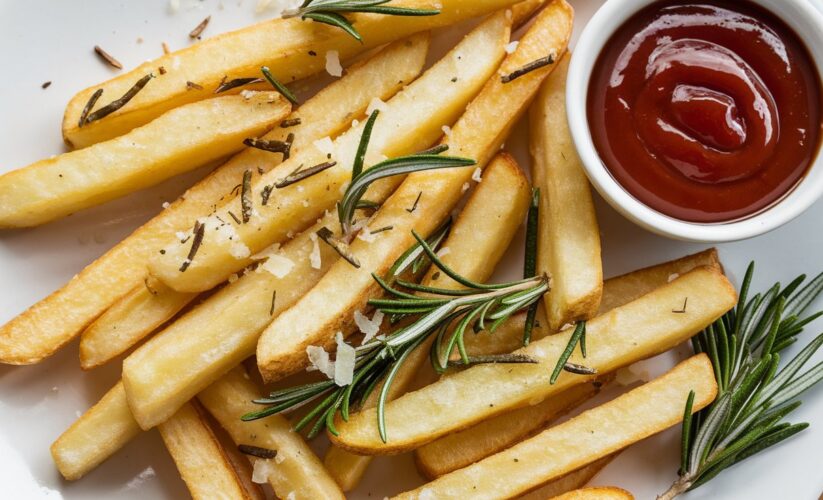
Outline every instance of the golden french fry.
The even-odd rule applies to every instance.
[[[166,254],[154,254],[149,265],[150,272],[176,290],[192,292],[210,289],[247,264],[246,251],[255,253],[272,243],[285,239],[288,233],[301,230],[312,223],[327,210],[332,210],[351,178],[351,169],[365,124],[361,123],[326,145],[316,144],[264,175],[253,184],[253,199],[258,200],[264,191],[272,189],[302,166],[305,170],[319,165],[334,166],[301,181],[271,192],[272,202],[265,206],[255,204],[255,215],[245,224],[234,223],[226,211],[236,209],[237,199],[207,218],[205,224],[213,224],[220,220],[229,222],[234,239],[229,241],[213,231],[207,231],[201,249],[185,271],[181,273],[181,263],[186,261],[191,245],[175,240],[164,246]],[[427,148],[442,135],[442,126],[452,124],[498,66],[509,37],[510,22],[502,12],[482,24],[417,80],[383,105],[372,132],[365,164],[369,167],[386,156],[393,157]],[[393,188],[401,181],[396,178],[389,178],[384,180]]]
[[[186,306],[197,294],[176,292],[153,277],[149,277],[140,285],[114,304],[88,327],[81,336],[80,347],[80,364],[83,369],[91,369],[106,363],[125,352],[166,322]]]
[[[176,465],[179,472],[194,500],[217,498],[249,499],[247,492],[221,445],[208,425],[200,410],[193,404],[187,403],[171,418],[158,427],[161,436]]]
[[[329,215],[316,225],[289,242],[264,264],[219,291],[180,318],[124,359],[122,376],[132,413],[143,429],[154,427],[169,418],[187,401],[253,353],[259,334],[269,322],[292,304],[311,288],[337,259],[337,255],[332,248],[316,241],[315,231],[334,220],[334,215]],[[314,268],[311,256],[316,250],[320,264]]]
[[[291,108],[290,103],[276,92],[260,92],[246,96],[226,96],[191,104],[168,112],[155,120],[120,137],[83,150],[61,154],[0,176],[0,228],[30,227],[45,223],[159,183],[171,177],[194,169],[243,149],[243,139],[260,136],[288,115]],[[181,132],[180,123],[186,123],[186,128]]]
[[[451,250],[441,257],[445,264],[470,280],[486,281],[506,250],[525,216],[530,200],[529,183],[515,161],[505,153],[494,158],[487,169],[482,182],[472,194],[453,225],[449,235],[442,247]],[[326,467],[344,491],[350,491],[358,484],[373,457],[352,454],[332,445],[326,455],[324,461]],[[428,360],[430,342],[423,344],[410,354],[403,366],[394,379],[389,397],[391,399],[405,392],[422,364]],[[436,286],[449,289],[462,288],[459,284],[446,276],[435,277],[435,269],[430,269],[422,281],[426,286]],[[375,406],[378,390],[365,403],[365,407]]]
[[[620,453],[616,453],[611,455],[607,456],[549,482],[538,488],[524,495],[518,497],[518,500],[544,500],[584,486]]]
[[[79,92],[67,105],[63,122],[63,135],[66,142],[75,147],[83,147],[124,134],[134,128],[149,122],[172,108],[211,97],[223,78],[230,79],[261,76],[260,67],[266,65],[280,82],[288,83],[324,71],[327,52],[336,51],[342,61],[371,48],[420,32],[446,26],[512,6],[519,0],[397,0],[391,5],[418,8],[433,8],[437,3],[441,13],[435,16],[419,17],[400,17],[375,14],[351,14],[350,18],[364,39],[362,44],[339,29],[319,23],[277,19],[267,21],[236,31],[217,36],[142,64],[133,70]],[[92,94],[99,89],[105,90],[100,102],[106,102],[120,97],[138,80],[150,72],[156,76],[128,104],[103,119],[78,127],[82,111]],[[203,90],[190,88],[188,81],[201,86]],[[160,66],[166,72],[160,75]]]
[[[398,495],[396,499],[410,499],[424,496],[438,499],[455,498],[492,499],[513,497],[620,450],[638,441],[671,427],[682,420],[684,407],[690,391],[695,391],[693,411],[698,411],[714,401],[717,391],[712,364],[706,354],[700,354],[681,363],[664,375],[607,403],[587,411],[568,421],[553,427],[515,446],[467,467],[448,474],[415,490]]]
[[[265,380],[273,380],[301,370],[307,362],[305,352],[307,345],[330,345],[337,331],[346,330],[353,322],[353,311],[364,309],[368,300],[380,294],[381,290],[370,274],[383,275],[399,255],[414,242],[412,230],[424,235],[435,229],[460,199],[463,185],[471,181],[475,166],[418,172],[410,175],[375,215],[370,224],[371,229],[392,226],[394,230],[380,233],[374,242],[355,241],[350,248],[361,264],[359,270],[344,262],[334,266],[315,288],[267,328],[258,344],[257,357],[258,365]],[[479,169],[494,155],[511,127],[530,101],[542,81],[553,68],[550,64],[505,84],[499,74],[492,77],[478,96],[468,107],[445,141],[450,147],[450,154],[476,159]],[[572,9],[563,0],[556,0],[541,12],[514,52],[503,61],[500,72],[507,75],[550,53],[559,56],[565,51],[572,25]],[[416,210],[408,210],[417,203]]]
[[[198,399],[223,427],[237,445],[249,445],[275,451],[277,455],[272,461],[271,467],[257,466],[269,471],[267,477],[278,498],[301,500],[344,499],[343,493],[299,433],[293,431],[287,419],[279,415],[245,423],[240,419],[241,415],[260,409],[250,401],[261,396],[261,390],[252,382],[242,366],[234,369],[199,394]],[[249,457],[252,463],[265,459]]]
[[[530,142],[532,159],[532,179],[535,187],[540,189],[540,200],[537,269],[539,273],[547,273],[551,278],[551,289],[544,298],[549,327],[556,330],[568,323],[591,318],[597,313],[603,288],[603,280],[599,228],[592,199],[591,188],[573,143],[566,118],[565,91],[569,59],[568,53],[558,64],[557,70],[547,79],[531,108],[530,121]]]
[[[637,299],[659,287],[698,267],[705,266],[712,267],[722,271],[722,267],[720,263],[716,249],[711,248],[704,251],[666,262],[641,269],[616,277],[608,279],[605,283],[603,296],[600,307],[599,315]]]
[[[139,433],[141,429],[132,416],[127,404],[123,383],[118,382],[98,403],[86,412],[51,445],[51,453],[54,461],[63,477],[68,480],[75,480],[80,478],[105,460]]]
[[[190,189],[179,199],[77,275],[65,286],[0,328],[0,363],[29,364],[38,362],[52,354],[81,331],[117,300],[142,284],[147,275],[146,264],[150,255],[160,250],[164,244],[178,232],[190,231],[196,220],[209,214],[241,180],[246,170],[252,170],[255,176],[259,167],[266,171],[280,163],[281,156],[249,147]],[[388,98],[419,74],[425,62],[428,45],[428,35],[417,35],[407,40],[390,45],[363,63],[350,68],[344,77],[328,86],[290,115],[290,122],[300,121],[299,125],[287,128],[277,127],[263,138],[267,140],[285,141],[294,133],[292,148],[295,154],[323,137],[335,135],[349,126],[352,116],[358,116],[365,111],[374,97]],[[97,359],[105,359],[109,354],[103,352],[94,354]]]
[[[509,447],[542,428],[557,415],[555,402],[569,391],[536,405],[518,409],[489,418],[475,426],[443,437],[416,450],[416,461],[421,472],[428,477],[435,477],[460,468]],[[636,271],[605,281],[602,305],[607,305],[610,309],[601,308],[601,314],[638,298],[665,284],[672,278],[704,265],[720,269],[716,251],[712,249],[700,253]],[[510,352],[522,346],[522,334],[525,322],[525,314],[519,314],[505,323],[492,335],[467,336],[466,349],[473,355],[497,354]],[[545,322],[538,317],[538,321],[542,326],[534,329],[532,337],[536,341],[554,332],[545,327]]]
[[[360,454],[392,454],[419,447],[449,433],[463,429],[507,410],[537,403],[570,387],[591,380],[595,375],[585,376],[563,372],[552,386],[549,381],[553,370],[572,333],[570,329],[544,338],[516,352],[534,357],[540,363],[510,366],[484,365],[475,366],[390,402],[385,409],[388,442],[383,444],[378,433],[375,409],[364,410],[351,416],[348,422],[340,422],[337,426],[340,436],[331,436],[336,445]],[[736,304],[737,297],[734,288],[720,270],[702,266],[636,300],[587,322],[587,358],[583,359],[579,352],[574,353],[568,361],[594,369],[601,376],[634,362],[663,352],[686,340],[721,316]],[[689,300],[686,312],[678,313],[687,296]],[[452,404],[459,394],[460,405]]]
[[[554,500],[634,500],[634,496],[627,491],[616,487],[591,487],[570,491],[561,495],[553,497],[546,497]]]
[[[415,462],[420,473],[431,480],[471,464],[507,448],[528,437],[598,393],[603,382],[595,381],[569,388],[565,391],[538,404],[517,409],[500,416],[488,419],[475,426],[465,430],[447,435],[415,450]]]

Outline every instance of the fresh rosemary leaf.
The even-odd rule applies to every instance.
[[[345,234],[350,234],[353,219],[357,204],[364,195],[371,184],[378,180],[389,177],[408,174],[421,171],[446,168],[463,167],[474,165],[475,161],[471,159],[436,155],[422,155],[418,154],[395,158],[383,161],[360,173],[357,177],[353,177],[351,182],[338,205],[338,215]]]
[[[281,189],[313,176],[337,165],[337,162],[333,161],[329,161],[314,166],[304,170],[302,169],[302,165],[284,178],[275,183],[275,188]]]
[[[299,102],[294,94],[283,84],[276,79],[272,74],[269,68],[265,66],[261,67],[261,71],[267,81],[282,95],[290,102],[295,105],[299,105]]]
[[[583,320],[577,323],[566,347],[558,360],[550,379],[550,384],[554,384],[565,366],[567,362],[584,333],[585,332],[586,324]]]
[[[765,292],[749,295],[755,267],[753,263],[748,267],[742,284],[737,307],[693,338],[692,343],[695,353],[708,353],[714,367],[719,389],[718,397],[711,405],[689,419],[684,419],[679,477],[661,498],[670,499],[704,484],[727,468],[803,430],[807,424],[790,424],[781,421],[801,403],[796,399],[804,392],[823,380],[823,362],[803,372],[802,369],[823,344],[823,333],[814,339],[780,370],[780,352],[796,340],[807,324],[822,313],[804,316],[805,311],[823,290],[823,273],[804,286],[805,276],[800,276],[783,288],[778,282]],[[687,402],[687,414],[692,409]]]
[[[243,86],[251,84],[259,83],[263,82],[263,79],[254,77],[246,78],[237,78],[226,82],[226,77],[223,77],[222,81],[215,90],[214,93],[216,94],[224,92]]]
[[[333,249],[343,258],[357,269],[361,267],[359,260],[354,256],[348,244],[340,238],[336,237],[330,229],[323,227],[316,233],[319,238]]]
[[[427,16],[440,14],[440,10],[406,8],[400,7],[384,6],[391,0],[307,0],[299,8],[285,11],[282,15],[283,18],[300,17],[340,28],[362,43],[362,37],[350,21],[344,17],[341,13],[353,13],[357,12],[399,16]]]
[[[361,136],[352,169],[352,178],[358,177],[362,172],[364,165],[369,143],[375,122],[379,114],[379,110],[374,110],[369,117],[364,126],[364,129]]]
[[[448,364],[453,367],[459,367],[478,364],[493,364],[497,363],[512,364],[538,364],[539,360],[527,355],[511,353],[513,354],[486,355],[476,356],[467,356],[468,363],[464,363],[463,360],[450,360]]]
[[[121,97],[94,112],[91,112],[95,104],[102,94],[103,90],[99,89],[94,93],[84,108],[80,121],[78,125],[80,127],[103,118],[123,107],[139,93],[154,76],[150,73],[140,79]]]
[[[539,188],[534,188],[532,192],[532,199],[527,218],[527,229],[525,245],[524,272],[524,278],[536,276],[537,262],[538,228],[540,191]],[[530,342],[534,326],[539,302],[535,302],[528,310],[524,328],[523,341],[523,345],[527,346]]]
[[[181,273],[186,271],[190,266],[200,247],[204,238],[205,232],[205,225],[199,222],[196,222],[193,230],[194,236],[189,253],[179,269]]]

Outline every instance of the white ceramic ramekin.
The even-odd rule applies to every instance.
[[[587,110],[588,85],[593,67],[603,47],[615,31],[634,14],[656,0],[608,0],[587,24],[574,50],[568,75],[567,94],[567,112],[572,136],[590,181],[603,197],[620,213],[642,227],[665,236],[681,240],[703,242],[720,242],[740,240],[757,236],[777,228],[801,214],[823,195],[823,155],[819,152],[806,175],[793,190],[772,206],[752,216],[737,221],[709,224],[682,221],[660,213],[637,200],[614,179],[601,160],[593,142],[588,125]],[[809,0],[748,0],[767,9],[787,23],[806,44],[823,82],[823,14],[814,7]]]

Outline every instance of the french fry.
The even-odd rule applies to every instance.
[[[370,224],[373,229],[392,225],[393,231],[380,233],[374,242],[355,241],[350,248],[362,264],[358,270],[344,262],[333,267],[317,286],[267,328],[258,345],[257,356],[258,366],[265,380],[273,380],[298,371],[307,363],[305,348],[311,345],[331,345],[336,332],[348,330],[353,321],[353,311],[364,309],[368,300],[380,294],[380,288],[370,274],[383,275],[399,255],[414,242],[411,230],[426,235],[444,219],[460,198],[463,186],[471,180],[475,167],[465,167],[414,173],[409,176],[392,196],[378,211]],[[542,81],[553,69],[551,65],[531,72],[507,84],[497,74],[493,77],[455,125],[446,140],[452,154],[475,159],[480,169],[494,155],[513,124],[528,104]],[[507,75],[529,63],[550,54],[560,55],[566,50],[572,23],[572,9],[563,0],[555,0],[541,12],[514,52],[503,61],[499,74]],[[415,211],[408,209],[417,203]]]
[[[506,154],[500,154],[492,160],[481,183],[471,195],[452,228],[442,247],[451,250],[441,258],[452,269],[471,280],[484,281],[488,278],[506,250],[525,216],[530,199],[530,192],[527,180],[514,160]],[[324,459],[326,467],[344,491],[350,491],[358,484],[373,457],[352,454],[332,445]],[[423,344],[410,354],[403,366],[394,379],[389,397],[393,398],[407,389],[421,365],[428,360],[430,342]],[[435,275],[436,270],[430,269],[422,281],[425,285],[453,289],[462,287],[449,277]],[[378,390],[363,406],[370,407],[375,406]]]
[[[262,391],[251,381],[242,366],[234,369],[199,394],[198,399],[223,427],[237,445],[251,445],[277,452],[268,475],[268,480],[278,498],[291,498],[298,500],[344,499],[343,493],[299,433],[293,431],[289,422],[284,416],[276,415],[263,420],[244,422],[239,419],[242,415],[259,409],[250,401],[259,397]],[[252,463],[265,459],[249,457]]]
[[[415,456],[420,472],[431,479],[463,467],[511,446],[531,434],[541,429],[557,415],[555,402],[570,391],[566,391],[539,404],[518,409],[489,418],[475,426],[443,437],[416,450]],[[715,249],[706,251],[609,279],[605,283],[600,315],[621,306],[666,284],[670,279],[705,265],[721,270]],[[521,313],[505,323],[492,335],[467,336],[466,347],[471,355],[483,355],[507,353],[521,347],[525,316]],[[546,327],[544,321],[537,319],[541,326],[534,329],[532,339],[538,340],[554,332]]]
[[[474,464],[441,477],[416,490],[397,495],[396,499],[426,498],[464,498],[483,499],[510,498],[622,449],[634,443],[668,428],[682,420],[685,404],[690,391],[695,391],[693,411],[698,411],[712,402],[718,392],[713,367],[707,355],[700,354],[681,363],[664,375],[613,400],[543,432],[509,449]]]
[[[415,462],[420,473],[427,478],[434,479],[455,470],[465,467],[507,448],[531,435],[598,393],[603,382],[596,381],[573,387],[536,405],[520,408],[500,416],[488,419],[473,427],[443,437],[415,450]]]
[[[589,319],[597,313],[603,288],[603,280],[599,228],[592,199],[591,188],[573,143],[566,118],[565,94],[566,78],[570,58],[568,54],[558,64],[557,70],[547,79],[531,108],[530,119],[530,142],[532,159],[532,177],[535,187],[540,189],[540,200],[537,269],[539,273],[547,273],[551,278],[551,290],[543,297],[550,328],[557,330],[567,323]]]
[[[191,104],[171,111],[121,137],[82,150],[65,153],[4,174],[0,178],[0,228],[15,228],[36,226],[156,184],[171,177],[189,171],[243,149],[243,139],[260,136],[288,115],[291,108],[290,103],[276,92],[260,92],[247,96],[226,96]]]
[[[337,259],[337,255],[332,248],[311,238],[317,230],[335,219],[330,215],[282,247],[276,254],[278,265],[269,272],[264,264],[219,291],[180,318],[128,356],[123,363],[123,378],[129,405],[135,418],[143,429],[154,427],[172,416],[182,405],[253,353],[259,334],[271,320],[296,301],[313,286]],[[316,250],[319,254],[320,268],[313,267],[310,256]],[[282,274],[280,279],[274,273]]]
[[[553,480],[534,490],[517,498],[520,500],[544,500],[583,487],[620,453],[615,453],[591,463],[572,472],[568,473],[557,479]]]
[[[247,492],[225,452],[198,408],[193,404],[187,403],[170,419],[162,424],[158,428],[165,445],[173,459],[181,476],[194,500],[217,498],[238,499],[250,499]]]
[[[375,409],[364,410],[351,416],[348,422],[340,422],[337,426],[340,435],[331,437],[335,444],[358,454],[391,454],[417,448],[440,437],[467,427],[507,410],[538,403],[572,386],[591,380],[595,375],[584,376],[563,372],[552,386],[549,382],[553,369],[572,333],[570,329],[534,342],[517,352],[536,358],[540,363],[509,366],[481,365],[472,367],[414,392],[409,393],[387,404],[385,410],[388,443],[382,443],[378,431]],[[583,359],[578,350],[568,361],[595,369],[601,377],[619,368],[663,352],[686,340],[721,316],[735,305],[737,297],[734,288],[720,271],[714,268],[700,267],[638,299],[587,322],[587,358]],[[689,309],[679,314],[686,296]],[[452,399],[460,395],[460,405],[454,405]]]
[[[82,369],[89,369],[102,365],[131,348],[175,315],[197,296],[196,294],[177,292],[152,277],[147,277],[144,283],[116,302],[83,332],[79,346]]]
[[[234,200],[206,220],[206,225],[217,223],[218,219],[229,222],[235,238],[229,241],[213,231],[206,231],[202,247],[184,273],[181,265],[187,258],[191,245],[175,240],[164,246],[166,254],[153,254],[149,264],[149,272],[176,290],[191,292],[208,290],[248,264],[248,260],[236,250],[241,244],[252,253],[258,252],[270,244],[285,239],[288,233],[301,230],[315,221],[324,211],[333,209],[351,177],[351,169],[365,124],[361,123],[337,138],[330,149],[311,147],[259,178],[252,186],[253,198],[258,201],[265,190],[269,190],[302,166],[306,169],[334,161],[334,166],[294,184],[272,191],[271,196],[273,201],[265,206],[255,204],[255,215],[245,224],[234,223],[227,212],[240,202]],[[427,148],[442,135],[442,126],[452,124],[495,70],[504,53],[504,47],[508,40],[511,22],[501,11],[479,26],[437,63],[413,83],[386,103],[375,123],[364,165],[369,166],[386,156],[393,157]],[[393,189],[401,180],[390,178],[385,180]]]
[[[118,450],[142,431],[132,416],[127,404],[123,383],[118,382],[99,402],[86,412],[51,445],[51,454],[59,471],[67,481],[79,479]]]
[[[553,497],[546,497],[554,500],[634,500],[634,496],[627,491],[616,487],[591,487],[570,491],[561,495]]]
[[[374,14],[351,14],[350,18],[364,39],[362,44],[339,29],[319,23],[306,22],[296,19],[267,21],[236,31],[217,36],[145,63],[130,71],[108,81],[81,91],[67,105],[63,122],[63,137],[70,146],[83,147],[124,134],[134,128],[149,122],[172,108],[211,97],[223,78],[260,77],[260,66],[267,66],[279,81],[287,83],[321,72],[325,67],[325,53],[336,50],[342,61],[371,48],[421,32],[445,26],[512,6],[519,0],[437,0],[441,13],[435,16],[419,17],[399,17]],[[78,127],[79,118],[91,95],[98,89],[104,89],[103,100],[119,98],[138,80],[150,72],[156,76],[128,104],[103,119]],[[436,3],[430,0],[397,0],[391,6],[419,8],[433,8]],[[203,90],[191,89],[187,81],[202,86]],[[161,66],[166,73],[158,74]]]
[[[689,256],[634,271],[605,281],[602,298],[598,314],[601,315],[615,308],[626,304],[666,284],[672,279],[701,266],[707,266],[722,270],[716,250],[712,248]],[[465,337],[466,349],[473,355],[482,355],[508,353],[522,347],[522,334],[526,317],[525,312],[514,316],[498,328],[493,335],[482,334]],[[538,340],[557,331],[548,328],[543,315],[543,310],[539,309],[536,326],[532,334],[532,340]]]
[[[602,314],[637,299],[661,286],[698,267],[705,266],[712,267],[722,271],[722,267],[716,249],[711,248],[700,252],[670,261],[640,269],[620,276],[608,279],[605,283],[603,296],[598,314]]]
[[[249,147],[186,192],[183,196],[81,272],[62,288],[0,328],[0,362],[12,364],[31,364],[46,358],[79,333],[118,299],[144,284],[147,274],[146,265],[149,255],[156,252],[179,231],[190,231],[197,219],[210,213],[241,180],[245,171],[251,169],[255,176],[258,168],[267,171],[279,163],[281,156]],[[286,128],[277,127],[263,138],[284,141],[293,133],[295,137],[292,147],[295,153],[323,137],[335,135],[349,126],[352,117],[362,114],[375,96],[387,99],[419,74],[424,64],[428,47],[428,36],[417,35],[387,47],[363,63],[349,68],[345,76],[322,90],[290,115],[291,122],[300,121],[299,125]],[[85,352],[89,359],[80,363],[89,368],[94,363],[91,359],[105,360],[117,355],[106,351],[105,342],[95,342],[105,350],[92,353],[89,344]]]

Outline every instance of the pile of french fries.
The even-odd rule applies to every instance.
[[[266,498],[259,484],[268,483],[278,499],[339,499],[357,486],[375,455],[413,452],[420,473],[431,481],[397,498],[501,498],[624,499],[632,496],[619,488],[581,488],[625,447],[680,422],[689,391],[695,391],[694,412],[711,403],[717,391],[712,365],[704,354],[685,360],[666,374],[560,424],[554,424],[613,381],[616,370],[678,346],[733,307],[738,299],[712,250],[603,281],[599,230],[590,189],[568,131],[564,101],[573,11],[564,0],[438,0],[441,14],[424,18],[353,14],[363,44],[331,26],[291,19],[270,20],[166,55],[76,95],[66,109],[62,132],[72,151],[0,176],[0,228],[40,225],[228,156],[213,172],[58,290],[0,328],[0,363],[25,365],[40,362],[79,335],[81,367],[88,370],[122,359],[122,379],[57,439],[50,452],[65,479],[78,480],[143,432],[156,426],[193,498]],[[417,347],[395,378],[386,407],[387,443],[378,434],[374,396],[338,427],[327,455],[321,460],[283,414],[245,423],[239,417],[258,408],[251,401],[264,393],[253,366],[268,385],[306,370],[309,345],[333,349],[337,332],[356,339],[355,313],[369,313],[367,302],[384,294],[371,275],[383,275],[414,241],[412,231],[427,237],[459,207],[440,259],[468,280],[487,281],[520,227],[532,201],[532,187],[539,191],[538,272],[551,278],[529,346],[522,346],[526,313],[515,315],[492,334],[482,332],[465,340],[471,356],[518,352],[536,360],[530,364],[483,364],[449,370],[435,382],[414,391],[433,340]],[[476,160],[476,166],[419,172],[374,183],[364,198],[379,204],[364,229],[393,228],[350,243],[361,266],[357,269],[317,238],[316,231],[336,224],[335,207],[347,185],[367,115],[380,106],[365,165],[446,143],[451,154]],[[295,107],[279,93],[258,83],[214,95],[224,77],[247,77],[266,65],[284,83],[318,74],[327,50],[337,50],[346,60],[371,51],[319,93]],[[448,53],[424,71],[430,30],[477,17],[484,19]],[[120,96],[147,73],[154,76],[128,104],[99,120],[83,124],[88,99],[101,88],[104,96]],[[591,368],[589,374],[564,373],[552,384],[550,374],[578,321],[587,321],[587,357],[576,351],[569,361]],[[528,112],[530,120],[531,184],[513,158],[501,150],[514,124]],[[333,166],[279,190],[270,187],[302,168],[333,160]],[[420,283],[458,290],[462,285],[430,268]],[[290,145],[285,153],[245,146],[250,138]],[[549,55],[552,62],[507,81],[503,78]],[[219,425],[237,446],[227,446],[214,436]],[[398,0],[391,5],[430,6],[424,0]],[[512,31],[525,25],[519,44],[512,44]]]

